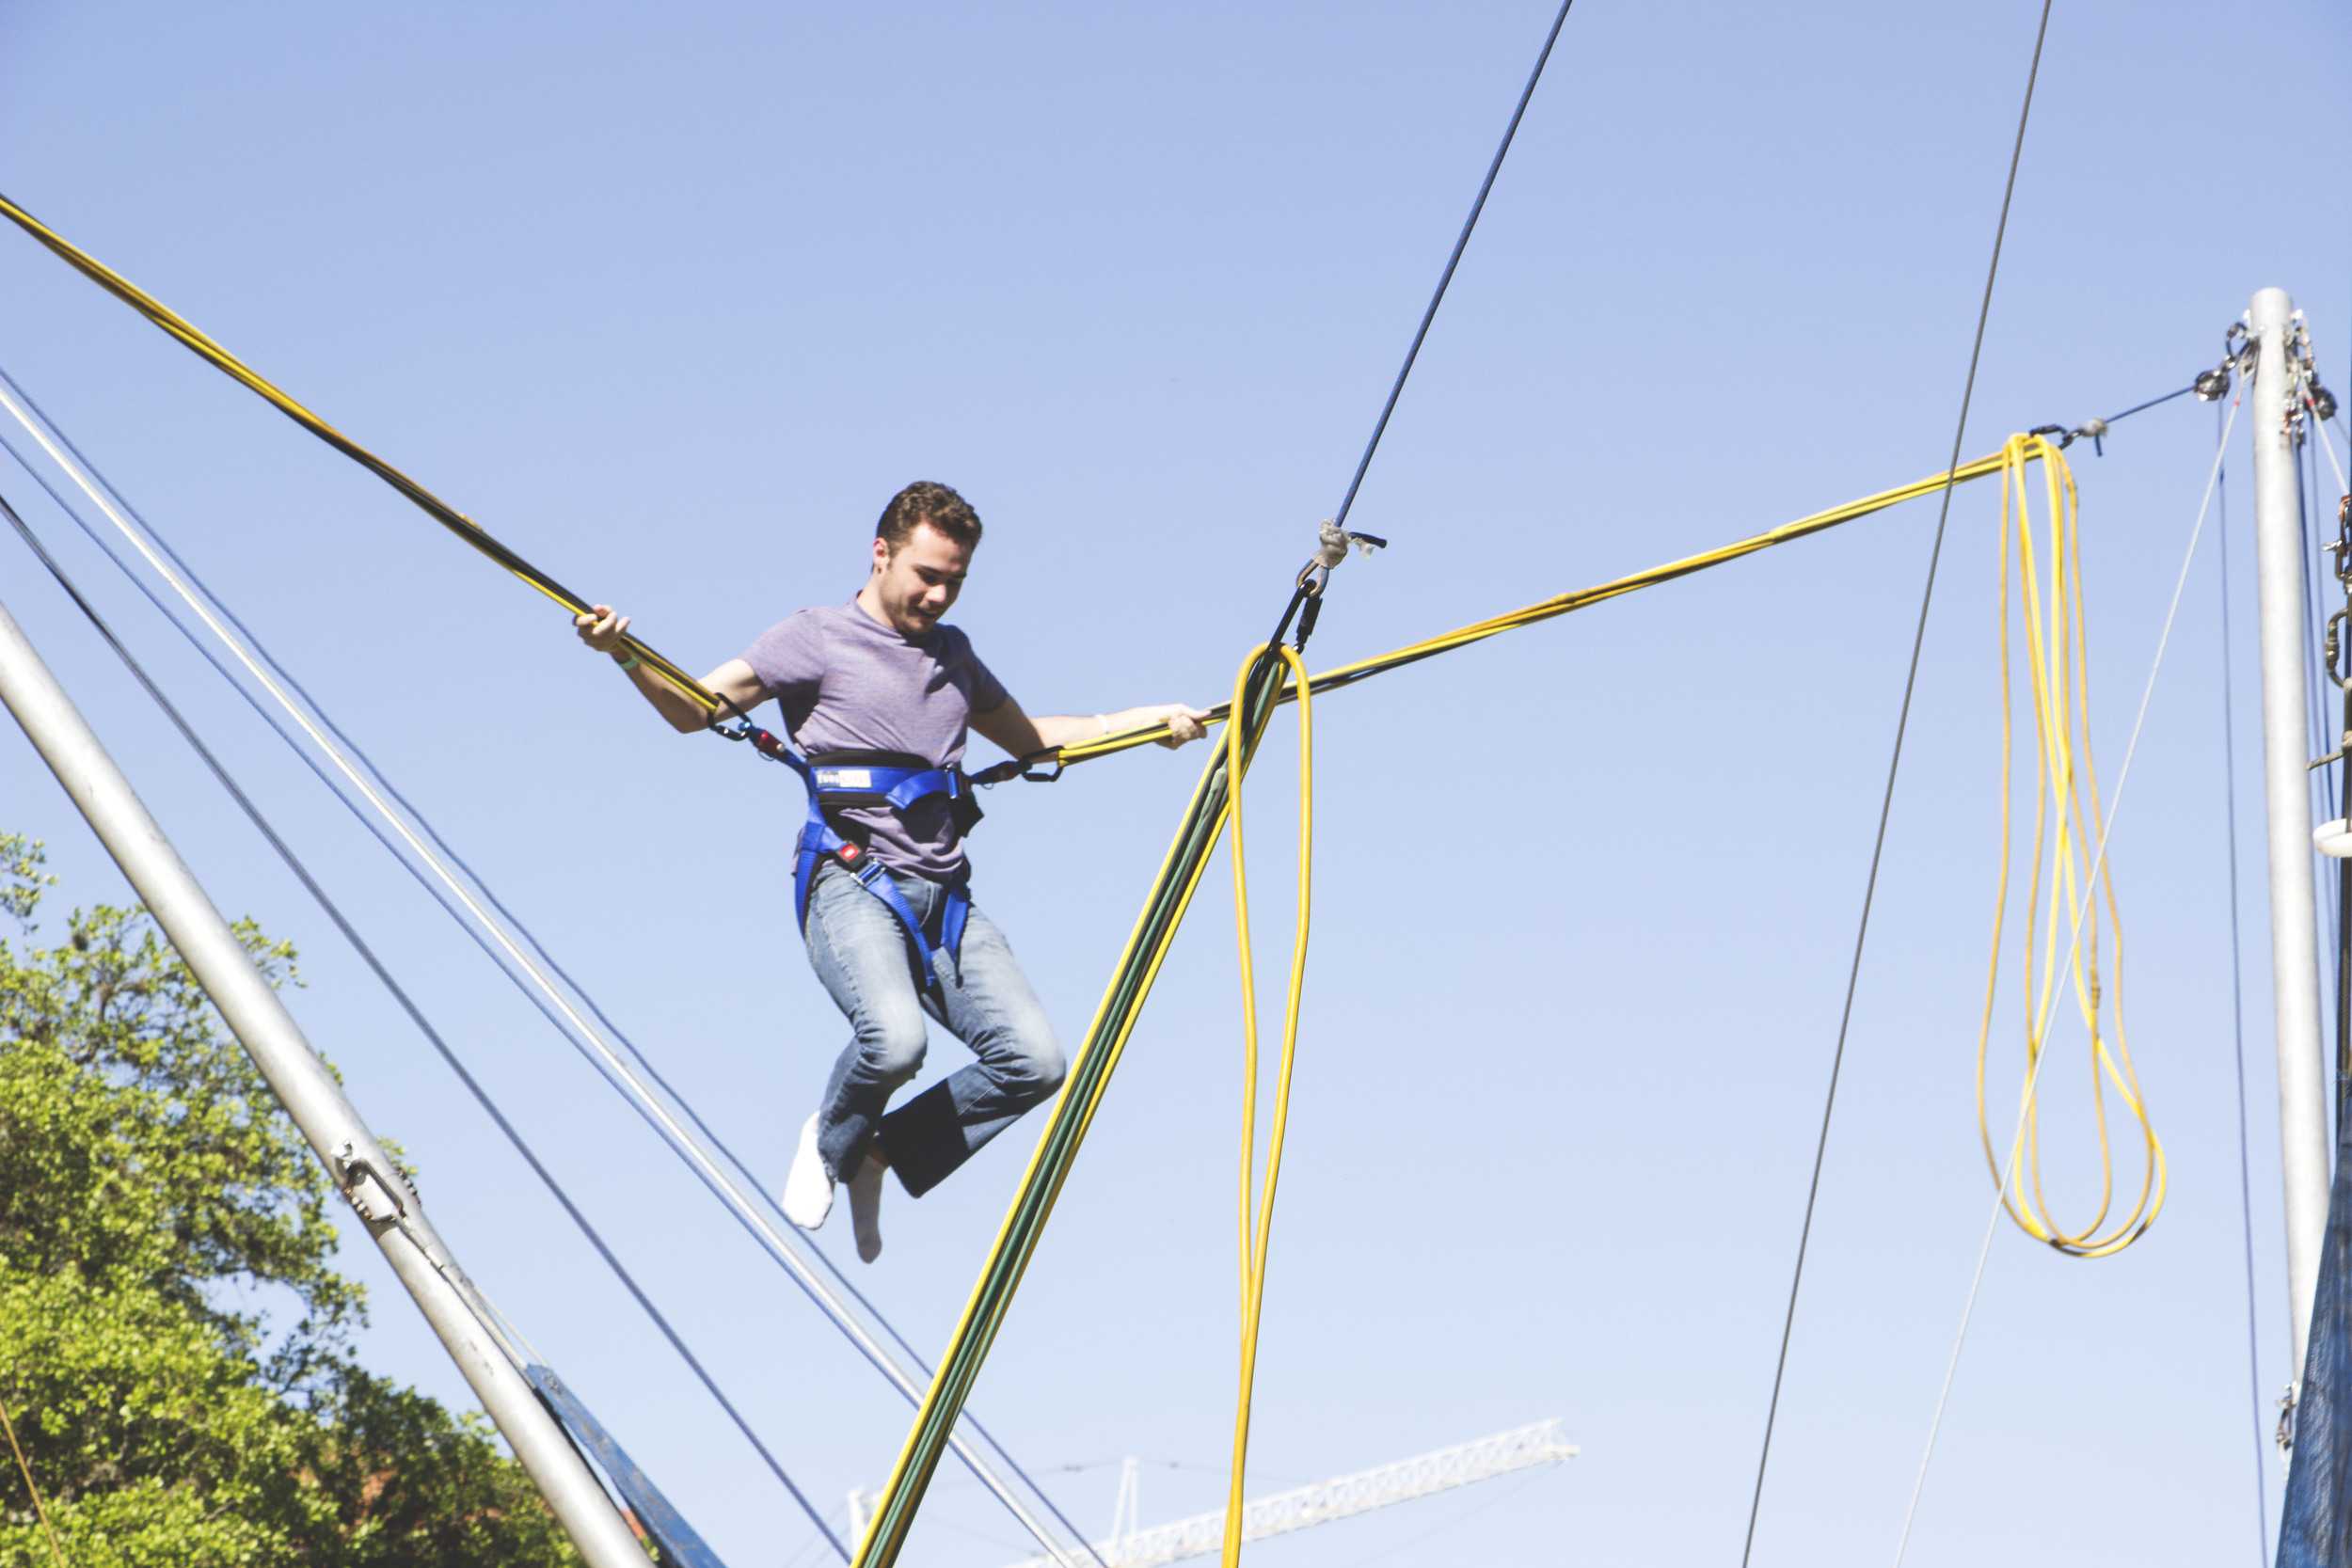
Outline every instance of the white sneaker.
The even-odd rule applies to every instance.
[[[860,1260],[868,1263],[875,1261],[883,1248],[879,1229],[879,1210],[888,1167],[870,1158],[862,1161],[857,1171],[847,1183],[856,1248]]]
[[[830,1212],[834,1199],[834,1183],[827,1173],[818,1142],[818,1117],[813,1113],[803,1127],[799,1144],[781,1195],[781,1208],[789,1221],[802,1229],[814,1231],[822,1226]]]

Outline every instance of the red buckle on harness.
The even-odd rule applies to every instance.
[[[844,843],[836,852],[838,859],[846,864],[854,864],[861,857],[862,851],[855,843]]]

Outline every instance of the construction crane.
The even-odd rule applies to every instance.
[[[1243,1540],[1254,1542],[1576,1457],[1580,1449],[1563,1439],[1558,1419],[1546,1420],[1365,1470],[1249,1500],[1244,1503]],[[1151,1568],[1219,1552],[1223,1541],[1223,1508],[1146,1529],[1139,1521],[1139,1462],[1130,1457],[1123,1465],[1110,1535],[1094,1548],[1106,1568]],[[862,1534],[871,1496],[853,1490],[849,1497],[852,1535]],[[1052,1558],[1035,1556],[1010,1568],[1064,1568]]]

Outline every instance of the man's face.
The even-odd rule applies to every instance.
[[[916,637],[929,633],[955,602],[969,568],[972,548],[950,539],[925,522],[917,524],[903,544],[893,553],[879,537],[873,544],[876,594],[887,622],[904,636]]]

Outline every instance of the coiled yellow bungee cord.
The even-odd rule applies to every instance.
[[[2089,728],[2088,659],[2074,483],[2059,449],[2040,436],[2016,436],[2005,446],[1997,611],[2002,698],[2000,800],[2001,847],[1992,947],[1977,1058],[1976,1091],[1980,1140],[2008,1213],[2030,1236],[2069,1256],[2093,1258],[2118,1253],[2145,1232],[2162,1208],[2167,1185],[2167,1160],[2147,1114],[2125,1037],[2121,982],[2122,937],[2110,863],[2102,855],[2091,869],[2106,832]],[[1998,1155],[1989,1127],[1985,1085],[2010,872],[2012,743],[2010,560],[2012,524],[2027,674],[2035,705],[2037,795],[2033,860],[2021,946],[2026,1074],[2006,1164]],[[2092,1108],[2101,1169],[2099,1204],[2087,1225],[2070,1231],[2052,1213],[2042,1180],[2039,1087],[2058,1001],[2070,989],[2090,1038]],[[2116,1193],[2106,1100],[2109,1085],[2138,1124],[2144,1168],[2130,1212],[2109,1222]],[[2048,592],[2034,535],[2026,468],[2039,461],[2048,518]],[[2061,958],[2062,911],[2080,909],[2081,931]]]

